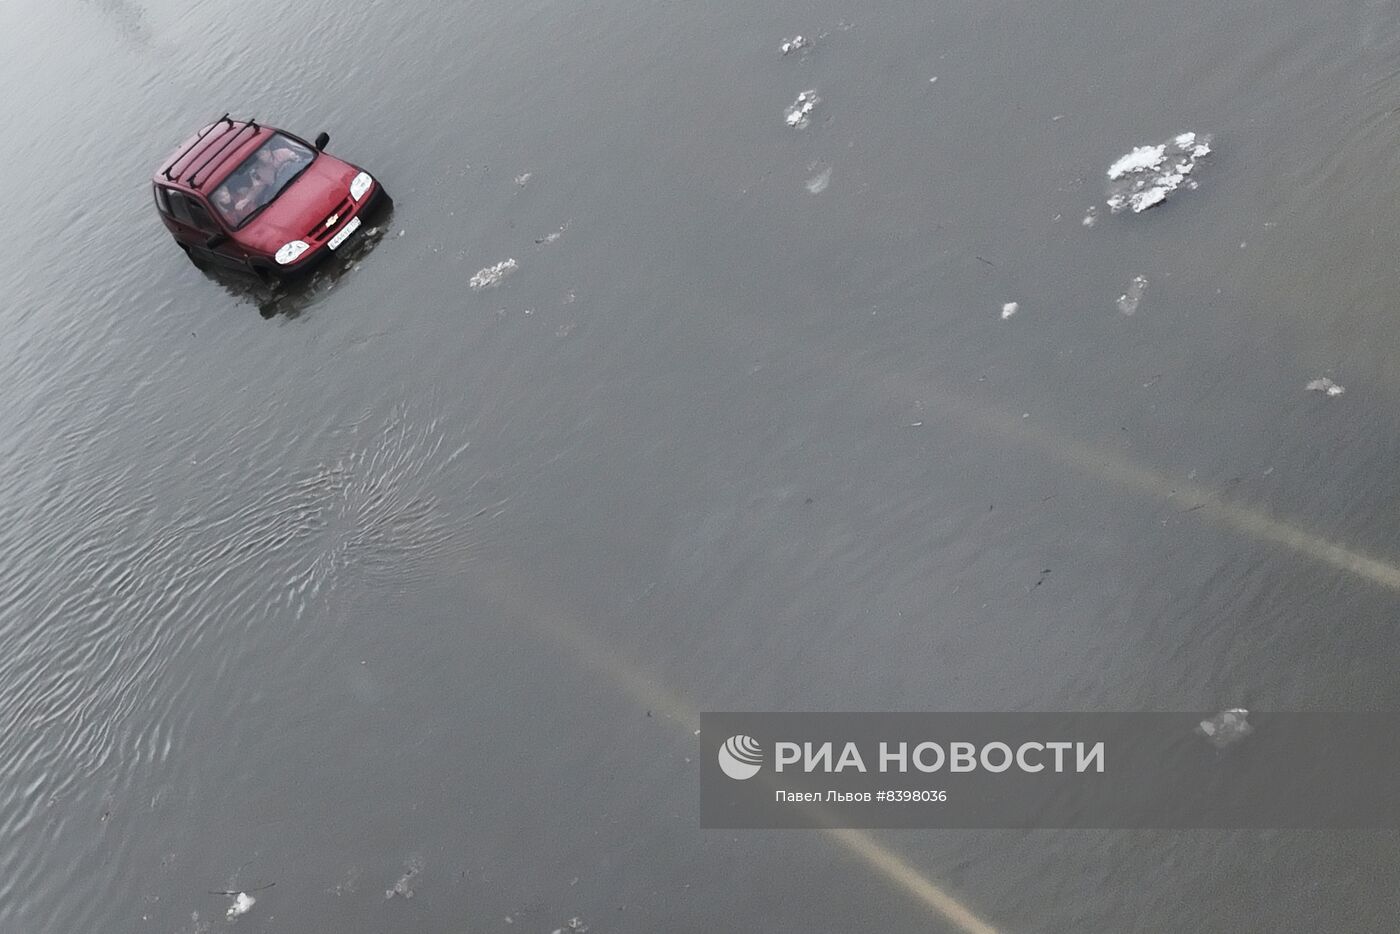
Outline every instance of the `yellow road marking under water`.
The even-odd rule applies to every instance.
[[[639,705],[677,723],[694,734],[700,727],[699,713],[675,693],[666,689],[573,620],[572,616],[560,608],[541,606],[538,594],[508,584],[509,572],[498,574],[487,571],[482,582],[492,600],[529,623],[542,636],[567,651],[586,666],[603,674]],[[832,827],[819,830],[874,872],[966,934],[998,934],[997,929],[865,831]]]
[[[886,403],[891,396],[921,403],[928,419],[946,417],[974,434],[1025,446],[1074,470],[1150,496],[1184,503],[1194,517],[1228,527],[1250,538],[1280,547],[1390,590],[1400,590],[1400,566],[1330,540],[1293,522],[1271,516],[1266,510],[1228,501],[1222,493],[1184,478],[1179,479],[1134,462],[1104,446],[1078,441],[1042,427],[1032,418],[1013,416],[959,393],[950,392],[930,381],[899,375],[887,375],[874,383]]]
[[[1164,473],[1136,463],[1102,446],[1076,441],[962,395],[948,392],[927,381],[889,374],[876,383],[887,401],[890,394],[932,405],[931,416],[948,416],[973,433],[1027,446],[1072,469],[1149,496],[1189,503],[1193,516],[1220,524],[1261,542],[1277,546],[1385,588],[1400,590],[1400,566],[1367,555],[1256,508],[1231,502],[1207,487],[1188,480],[1175,480]],[[699,729],[699,715],[676,693],[669,691],[576,623],[567,613],[556,609],[541,614],[537,601],[527,597],[528,611],[520,613],[538,632],[608,678],[643,707],[657,711],[694,732]],[[865,830],[830,827],[820,831],[876,874],[965,934],[997,934],[997,929]],[[488,573],[497,601],[519,611],[523,591]]]

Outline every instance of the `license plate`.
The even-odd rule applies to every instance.
[[[338,232],[328,243],[329,249],[334,250],[338,247],[353,233],[360,227],[361,219],[357,217],[350,220],[341,231]]]

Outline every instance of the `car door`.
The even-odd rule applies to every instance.
[[[242,251],[213,217],[202,200],[190,194],[171,191],[168,196],[172,216],[189,230],[185,242],[192,255],[198,260],[228,268],[246,271],[248,267],[245,256]]]

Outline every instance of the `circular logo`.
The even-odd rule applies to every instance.
[[[725,774],[732,779],[745,780],[754,776],[760,769],[763,757],[761,745],[750,736],[741,734],[729,737],[720,748],[718,754],[719,765]]]

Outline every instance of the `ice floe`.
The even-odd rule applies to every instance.
[[[819,194],[827,188],[831,180],[832,168],[819,162],[815,162],[808,165],[808,170],[817,173],[808,178],[805,185],[810,194]]]
[[[1145,276],[1139,275],[1132,279],[1125,293],[1119,296],[1116,303],[1118,310],[1125,315],[1133,315],[1137,309],[1147,285],[1147,280]]]
[[[1210,137],[1186,131],[1166,143],[1136,147],[1113,163],[1108,170],[1107,205],[1114,214],[1127,208],[1137,214],[1162,202],[1173,192],[1182,187],[1195,187],[1195,183],[1189,179],[1199,160],[1211,153]]]
[[[479,290],[498,285],[501,280],[518,268],[518,264],[514,258],[509,258],[491,266],[484,268],[473,275],[469,282],[469,286],[474,290]]]
[[[534,241],[536,245],[546,245],[551,244],[558,240],[567,229],[572,220],[566,222],[557,229],[545,236],[538,238]]]
[[[794,104],[789,107],[785,118],[787,125],[797,128],[803,128],[808,125],[810,113],[820,101],[815,90],[807,90],[799,94]]]
[[[249,912],[256,903],[256,899],[245,892],[240,892],[235,896],[233,904],[227,909],[226,918],[231,921]]]
[[[1001,318],[1004,320],[1008,319],[1017,313],[1019,309],[1019,304],[1016,302],[1008,302],[1003,305],[1001,312]]]
[[[792,52],[810,48],[812,40],[799,34],[788,40],[784,40],[779,49],[783,55],[787,55]]]
[[[1309,391],[1323,392],[1330,396],[1339,396],[1345,392],[1345,388],[1341,385],[1326,377],[1321,377],[1310,381],[1306,384],[1305,389]]]
[[[1247,721],[1249,711],[1242,708],[1230,708],[1209,719],[1201,721],[1197,728],[1197,733],[1203,736],[1218,749],[1223,749],[1241,741],[1253,732],[1253,728]]]
[[[386,889],[385,896],[386,900],[395,898],[412,899],[415,893],[416,880],[423,867],[422,861],[415,857],[406,861],[403,874],[393,885]]]

